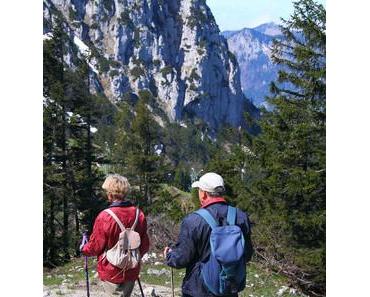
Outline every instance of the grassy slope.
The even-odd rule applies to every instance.
[[[281,276],[263,269],[257,264],[251,263],[248,268],[247,285],[246,289],[238,296],[243,297],[263,297],[276,296],[291,297],[296,296],[300,297],[305,296],[297,291],[295,294],[289,293],[289,289],[285,289],[285,292],[279,295],[278,292],[281,291],[283,286],[287,286],[288,280]],[[82,258],[73,260],[64,266],[49,270],[44,270],[44,286],[51,286],[60,285],[63,283],[67,284],[70,289],[78,285],[85,279],[85,275],[83,267],[84,263]],[[158,285],[170,287],[170,268],[164,265],[144,264],[141,273],[141,279],[143,283],[154,285]],[[185,274],[185,270],[174,270],[174,280],[176,288],[180,288],[182,280]],[[95,273],[96,260],[91,258],[89,261],[89,276],[92,277]],[[148,274],[148,269],[166,272],[166,273],[159,276]]]

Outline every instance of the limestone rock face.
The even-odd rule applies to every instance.
[[[271,49],[273,45],[273,40],[283,38],[281,31],[278,25],[271,23],[266,23],[254,28],[247,28],[237,31],[226,31],[221,33],[227,40],[229,49],[235,56],[239,64],[241,85],[244,94],[257,106],[264,106],[268,108],[268,104],[264,98],[270,95],[270,83],[278,78],[278,71],[284,69],[272,61],[272,53]]]
[[[128,93],[138,94],[139,90],[147,89],[156,97],[159,105],[165,112],[171,121],[179,121],[187,117],[199,117],[215,130],[225,123],[235,126],[245,126],[243,113],[247,111],[256,116],[258,110],[246,99],[241,90],[239,69],[235,57],[229,52],[226,40],[221,34],[212,14],[204,0],[44,0],[44,33],[49,32],[56,14],[61,13],[72,33],[80,42],[88,48],[90,66],[98,81],[96,85],[101,87],[109,99],[114,102],[126,99]]]

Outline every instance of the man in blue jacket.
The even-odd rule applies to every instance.
[[[212,297],[216,295],[211,294],[204,284],[201,274],[200,267],[201,262],[205,262],[210,255],[210,245],[209,241],[211,229],[207,223],[202,217],[195,213],[191,213],[184,218],[181,225],[179,237],[176,244],[172,247],[165,247],[164,254],[168,266],[176,268],[186,268],[186,273],[183,280],[182,289],[183,297]],[[198,188],[198,193],[201,207],[207,209],[216,221],[221,225],[225,225],[227,217],[228,205],[226,201],[222,196],[225,190],[223,180],[221,176],[215,173],[207,173],[198,180],[192,184],[192,188]],[[243,233],[245,240],[245,258],[247,262],[250,261],[253,251],[251,240],[251,225],[247,214],[237,208],[236,225],[240,227]],[[235,294],[229,297],[238,296]]]

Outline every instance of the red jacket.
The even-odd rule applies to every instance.
[[[140,269],[140,265],[136,268],[128,270],[123,274],[120,268],[111,265],[103,255],[106,250],[108,250],[114,246],[118,240],[119,235],[121,231],[115,220],[106,212],[100,212],[95,221],[92,234],[91,234],[89,242],[82,248],[82,253],[87,256],[98,256],[98,260],[97,269],[99,277],[102,281],[107,281],[118,284],[128,281],[135,281],[138,277]],[[128,202],[122,202],[118,203],[114,202],[110,207],[126,228],[129,228],[134,224],[136,207]],[[147,233],[147,224],[146,219],[142,211],[140,211],[137,225],[135,231],[139,233],[141,238],[140,255],[143,256],[149,250],[149,239]]]

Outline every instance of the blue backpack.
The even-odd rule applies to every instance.
[[[227,221],[227,226],[219,226],[211,214],[205,209],[200,209],[195,212],[206,220],[212,230],[210,236],[210,243],[211,251],[210,256],[205,263],[201,262],[201,275],[206,286],[212,294],[219,296],[235,294],[241,291],[245,288],[246,280],[246,265],[244,248],[245,244],[245,240],[242,231],[239,226],[235,225],[236,221],[236,208],[228,206]]]

